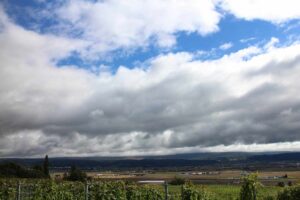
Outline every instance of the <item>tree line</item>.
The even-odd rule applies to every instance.
[[[46,155],[42,164],[40,165],[36,165],[32,167],[30,167],[22,166],[16,163],[11,162],[5,163],[0,164],[0,178],[50,178],[49,165],[49,160],[48,155]]]

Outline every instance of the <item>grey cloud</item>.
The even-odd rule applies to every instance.
[[[162,55],[143,63],[144,67],[129,69],[120,67],[115,74],[104,73],[96,74],[71,66],[57,67],[51,60],[61,54],[66,56],[78,47],[68,40],[46,35],[40,35],[17,26],[4,19],[6,26],[4,31],[0,32],[0,41],[3,45],[0,51],[0,156],[34,156],[46,153],[57,155],[108,155],[146,153],[161,153],[188,149],[197,150],[224,145],[229,146],[237,143],[250,144],[256,143],[260,144],[290,142],[300,141],[300,100],[298,93],[300,87],[298,83],[300,72],[300,44],[295,44],[285,47],[272,49],[262,53],[253,55],[253,51],[236,52],[219,59],[203,61],[195,59],[192,54],[182,53]],[[252,56],[245,60],[247,52]],[[19,51],[14,51],[17,45]]]
[[[287,88],[276,80],[271,83],[260,85],[238,98],[228,94],[224,86],[212,79],[210,83],[190,83],[195,81],[192,76],[189,80],[183,71],[171,78],[164,79],[147,87],[134,90],[130,88],[119,90],[118,84],[110,89],[108,85],[103,85],[107,87],[104,92],[100,90],[104,87],[96,84],[96,92],[85,101],[70,109],[56,110],[56,112],[45,112],[45,104],[36,104],[37,113],[33,110],[24,112],[18,110],[19,115],[8,115],[11,107],[7,107],[6,114],[1,115],[1,127],[2,138],[24,130],[40,130],[45,140],[40,143],[43,147],[37,146],[22,152],[27,155],[32,155],[50,150],[67,148],[71,142],[78,143],[76,139],[71,139],[75,133],[87,137],[86,141],[96,140],[100,148],[106,145],[111,152],[129,151],[133,149],[142,151],[155,148],[173,148],[203,146],[230,145],[237,142],[248,144],[257,143],[271,143],[291,141],[298,141],[300,138],[298,133],[300,129],[298,123],[300,119],[299,104],[299,99],[293,99],[293,90],[298,87],[298,83],[292,83],[296,88]],[[95,153],[96,149],[83,149],[79,147],[73,151],[77,153]],[[172,131],[171,137],[166,139],[163,133],[168,130]],[[282,62],[282,69],[291,70],[291,68],[285,67],[286,62]],[[22,155],[19,150],[12,150],[13,154]],[[127,136],[134,132],[139,132],[136,136]],[[299,66],[295,66],[293,73],[298,70]],[[89,145],[83,141],[82,146]],[[57,138],[51,139],[51,134]],[[100,141],[107,141],[107,145]],[[11,121],[9,124],[2,123]],[[116,78],[118,74],[111,77]],[[64,103],[58,100],[57,103]],[[261,72],[260,76],[265,73]]]

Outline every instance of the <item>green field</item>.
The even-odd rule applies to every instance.
[[[203,189],[209,193],[212,199],[217,200],[233,200],[238,199],[240,191],[240,186],[236,185],[195,185],[196,188]],[[274,198],[278,195],[276,194],[283,189],[282,187],[272,186],[260,186],[258,190],[258,195],[257,193],[258,200],[263,199],[268,196],[273,196]],[[177,194],[176,196],[178,196],[181,192],[181,190],[182,186],[175,186],[169,185],[168,187],[170,196]],[[157,188],[163,192],[164,189],[163,186],[151,186]]]
[[[16,200],[20,193],[21,200],[61,200],[85,200],[86,192],[86,188],[88,185],[88,200],[145,200],[164,200],[166,196],[165,189],[165,185],[161,184],[137,184],[133,182],[118,181],[98,182],[100,181],[87,183],[79,182],[68,182],[70,181],[55,182],[50,180],[18,179],[0,179],[0,200]],[[189,183],[184,185],[168,185],[168,200],[235,200],[239,199],[241,188],[241,186],[237,185],[190,185]],[[260,185],[257,189],[257,196],[256,200],[265,200],[266,197],[277,199],[277,194],[285,189],[283,187],[271,186],[266,186]],[[192,193],[199,196],[204,195],[206,198],[190,198],[191,194]],[[18,192],[18,185],[22,185],[21,186]],[[292,187],[284,187],[288,189]],[[27,198],[23,198],[25,194]]]

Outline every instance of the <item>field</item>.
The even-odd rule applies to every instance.
[[[133,181],[150,180],[165,180],[169,181],[177,177],[192,181],[196,184],[201,184],[208,185],[212,184],[227,185],[239,185],[241,177],[247,174],[247,172],[238,170],[226,170],[222,171],[194,171],[168,172],[152,171],[134,172],[130,171],[124,172],[113,172],[109,171],[97,172],[89,172],[86,174],[96,180],[129,180]],[[257,171],[259,180],[265,185],[272,186],[276,186],[280,182],[284,182],[286,183],[290,182],[294,184],[300,183],[300,171]],[[53,173],[52,176],[53,178],[62,176],[62,173]]]
[[[202,187],[209,192],[213,199],[224,200],[228,200],[237,199],[239,195],[240,190],[240,186],[234,185],[207,185],[203,186],[200,185],[196,186],[200,188]],[[263,186],[265,187],[260,187],[258,191],[258,199],[263,199],[263,197],[271,196],[275,197],[280,190],[282,190],[282,188],[275,186]],[[172,193],[180,192],[180,186],[170,186],[169,190],[171,194]]]
[[[195,184],[195,188],[200,190],[204,189],[210,196],[213,200],[236,200],[239,196],[241,185],[241,178],[248,172],[237,170],[225,170],[223,171],[186,171],[188,172],[182,171],[178,172],[172,171],[167,172],[159,171],[146,171],[138,172],[130,171],[114,172],[110,171],[96,172],[88,172],[88,175],[98,181],[114,181],[118,180],[131,181],[138,183],[146,180],[150,181],[157,180],[165,180],[170,182],[172,180],[176,177],[191,181]],[[257,171],[258,179],[261,184],[259,187],[257,195],[257,200],[263,199],[268,196],[276,197],[278,192],[284,189],[281,187],[277,186],[279,182],[284,182],[287,186],[289,182],[294,185],[300,183],[300,171]],[[178,198],[181,194],[182,187],[168,184],[169,197],[172,199]],[[163,193],[164,191],[164,185],[160,184],[151,184],[151,187],[156,189]],[[53,174],[54,177],[59,174]]]

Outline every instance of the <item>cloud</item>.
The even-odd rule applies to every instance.
[[[295,0],[275,0],[277,1],[269,0],[263,0],[265,1],[257,0],[242,0],[238,1],[234,0],[217,0],[218,3],[220,3],[220,7],[226,11],[232,14],[238,18],[241,18],[247,20],[253,20],[258,19],[272,22],[278,24],[286,22],[291,20],[300,18],[300,12],[298,8],[300,5],[299,1]]]
[[[278,145],[285,150],[289,144],[293,149],[299,150],[300,110],[299,86],[298,81],[300,73],[300,44],[296,42],[288,45],[279,45],[280,41],[274,37],[263,46],[251,46],[215,59],[200,60],[197,53],[182,52],[161,54],[142,63],[140,67],[121,66],[112,74],[103,64],[94,70],[81,69],[76,66],[57,66],[56,61],[86,48],[87,43],[81,39],[70,38],[49,33],[41,34],[22,28],[14,23],[0,10],[0,81],[0,156],[38,156],[47,153],[53,155],[112,155],[159,154],[177,152],[210,151],[229,151],[236,147],[240,150],[252,150],[257,147],[262,150],[277,150]],[[187,31],[201,31],[186,24],[164,30],[182,30],[185,26]],[[115,1],[98,2],[100,8]],[[84,5],[96,4],[92,2],[84,2],[80,9],[84,9]],[[175,35],[174,31],[166,31],[168,36]],[[80,25],[81,19],[75,20]],[[135,42],[128,46],[140,44]],[[72,18],[66,19],[73,23]],[[137,12],[133,6],[133,13]],[[141,39],[148,41],[148,37]]]
[[[241,43],[247,43],[256,39],[255,37],[251,37],[249,38],[245,38],[240,40]]]
[[[215,9],[215,6],[212,0],[201,0],[203,1],[191,0],[182,1],[170,0],[163,1],[157,0],[144,0],[146,1],[134,0],[129,2],[125,1],[112,0],[104,1],[92,1],[76,0],[74,1],[66,1],[56,10],[56,16],[60,19],[58,32],[65,29],[68,36],[72,36],[76,33],[75,37],[82,39],[90,44],[88,49],[83,50],[82,55],[86,58],[92,59],[95,56],[121,49],[126,50],[140,48],[146,48],[151,45],[167,48],[174,46],[176,43],[176,34],[180,32],[190,33],[194,32],[203,36],[218,31],[218,26],[221,16]]]
[[[225,50],[229,49],[233,47],[233,44],[231,43],[225,43],[221,45],[220,44],[219,49],[224,50]]]
[[[77,49],[81,59],[85,61],[91,61],[108,59],[113,59],[115,55],[119,56],[140,50],[144,50],[150,47],[162,49],[171,49],[176,46],[178,35],[195,33],[203,37],[219,31],[219,23],[226,14],[233,14],[237,19],[252,20],[262,20],[281,25],[292,20],[299,20],[300,14],[298,10],[299,4],[297,0],[289,0],[285,1],[281,0],[274,1],[268,0],[263,1],[257,0],[243,0],[239,1],[229,0],[188,0],[184,1],[170,0],[138,0],[126,1],[110,0],[100,1],[78,0],[57,0],[50,3],[46,3],[41,0],[39,9],[34,9],[26,8],[27,14],[30,22],[28,26],[37,31],[67,38],[72,38],[86,44]],[[18,12],[26,12],[22,6]]]
[[[1,156],[35,156],[49,152],[54,155],[100,155],[104,153],[113,155],[138,153],[140,154],[198,150],[227,149],[236,144],[244,145],[283,144],[299,141],[300,100],[297,95],[299,90],[298,78],[300,71],[300,45],[295,43],[285,47],[274,46],[277,40],[273,38],[263,47],[251,46],[218,59],[202,61],[198,59],[196,54],[184,52],[163,54],[146,61],[141,67],[129,68],[121,65],[114,74],[102,69],[98,75],[86,70],[70,66],[57,67],[53,60],[76,50],[78,44],[63,38],[50,35],[41,35],[12,24],[8,19],[1,19],[5,29],[0,34],[0,42],[5,48],[0,49],[1,66],[0,71],[0,103],[1,141],[0,146]]]

